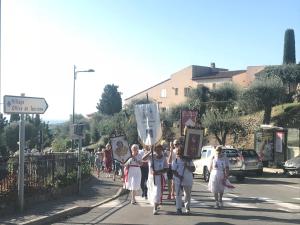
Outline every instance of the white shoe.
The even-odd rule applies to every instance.
[[[158,213],[157,209],[153,209],[153,215],[157,215]]]
[[[219,207],[221,207],[222,208],[223,206],[223,202],[220,201],[219,203]]]
[[[216,200],[216,204],[214,208],[220,208],[219,202],[217,201]]]

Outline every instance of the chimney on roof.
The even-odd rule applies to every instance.
[[[211,64],[211,68],[215,68],[215,63],[213,62],[211,62],[210,66]]]

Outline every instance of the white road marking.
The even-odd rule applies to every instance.
[[[239,196],[231,193],[227,193],[227,195],[229,195],[233,197],[239,197]]]
[[[300,202],[300,198],[294,198],[292,199],[299,200]]]
[[[300,191],[300,187],[296,186],[288,185],[283,185],[283,186],[292,188],[297,189],[299,189]]]
[[[262,197],[258,197],[259,200],[265,201],[265,202],[274,204],[280,206],[280,208],[277,208],[281,210],[283,208],[281,207],[286,208],[287,208],[291,210],[300,210],[300,206],[296,204],[283,202],[281,201],[268,198]],[[284,211],[289,211],[290,213],[290,211],[285,209]]]
[[[276,204],[282,207],[294,210],[300,210],[300,206],[295,204],[282,202],[280,202],[276,203]]]

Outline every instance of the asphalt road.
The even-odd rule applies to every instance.
[[[192,195],[191,214],[179,216],[175,214],[176,209],[173,201],[165,200],[159,211],[159,215],[152,215],[152,206],[145,200],[139,196],[137,199],[138,205],[131,205],[128,196],[123,196],[118,199],[96,208],[85,214],[70,218],[57,224],[57,225],[68,224],[137,224],[135,225],[150,224],[165,225],[170,224],[175,225],[179,224],[186,225],[209,225],[218,224],[222,225],[237,224],[252,224],[250,225],[263,224],[281,225],[288,224],[300,224],[300,178],[294,178],[270,176],[266,177],[254,177],[248,178],[242,183],[238,183],[233,179],[231,180],[236,188],[233,190],[224,194],[224,208],[220,209],[213,209],[214,203],[212,194],[207,191],[207,185],[201,178],[195,178]]]

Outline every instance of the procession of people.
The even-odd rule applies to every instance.
[[[114,182],[117,174],[122,179],[124,188],[130,190],[130,203],[133,205],[139,205],[136,196],[140,195],[153,206],[153,215],[159,214],[160,206],[164,204],[164,201],[173,201],[175,204],[174,210],[177,215],[183,215],[182,207],[184,207],[186,216],[191,213],[191,203],[193,183],[193,172],[195,172],[195,166],[192,159],[196,156],[197,152],[194,145],[182,143],[177,138],[169,142],[160,140],[161,136],[160,123],[156,124],[156,127],[152,124],[150,129],[148,117],[155,122],[158,113],[155,108],[149,109],[141,108],[136,111],[137,124],[138,124],[139,142],[129,146],[125,136],[117,136],[110,138],[110,142],[100,151],[96,153],[94,165],[96,166],[98,179],[101,170],[105,174],[108,179],[112,175]],[[220,208],[224,207],[222,198],[224,191],[227,187],[226,182],[228,182],[229,168],[228,160],[222,152],[222,146],[216,147],[216,155],[212,157],[209,168],[210,174],[210,179],[207,187],[215,199],[215,208]],[[168,198],[164,198],[164,191]],[[187,128],[184,133],[186,136]]]

